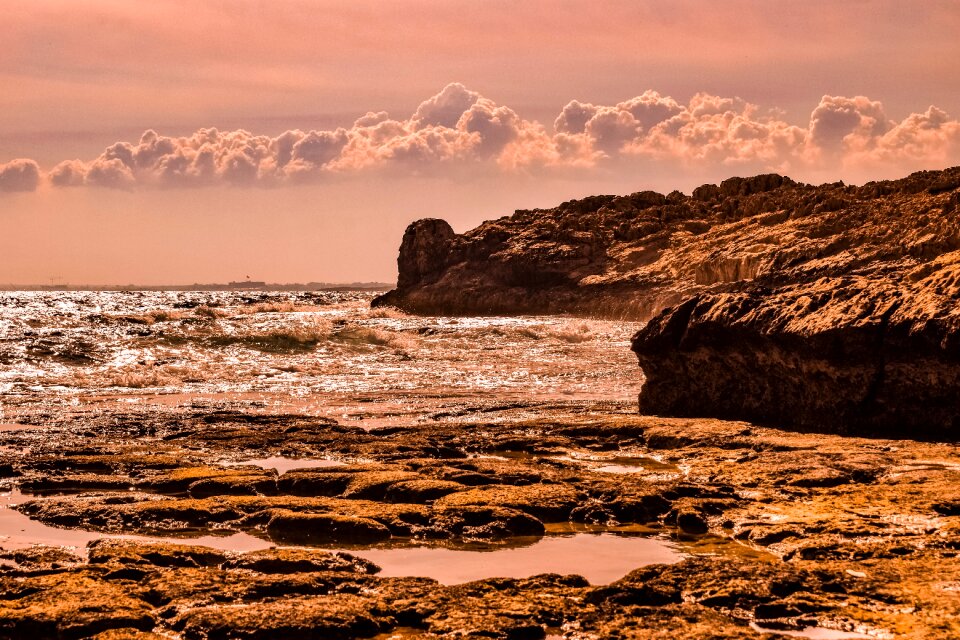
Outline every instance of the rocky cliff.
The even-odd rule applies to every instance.
[[[520,211],[457,236],[443,220],[422,220],[409,226],[400,249],[398,288],[376,300],[415,312],[456,314],[568,312],[651,320],[632,340],[646,378],[640,399],[641,411],[663,415],[714,416],[831,430],[888,431],[955,437],[960,423],[960,173],[960,168],[916,173],[901,180],[850,186],[839,183],[811,187],[774,174],[734,179],[697,188],[692,195],[641,192],[626,196],[597,196],[542,210]]]

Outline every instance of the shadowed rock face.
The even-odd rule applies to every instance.
[[[862,277],[825,279],[775,290],[695,297],[662,313],[634,336],[633,346],[647,379],[640,396],[640,410],[645,413],[682,416],[706,415],[832,431],[904,435],[956,439],[960,428],[960,351],[957,347],[959,323],[955,297],[930,295],[922,282],[912,286]]]
[[[902,181],[877,186],[886,196],[849,205],[821,221],[834,227],[827,244],[844,246],[843,251],[812,260],[783,262],[732,293],[702,293],[662,312],[634,336],[632,345],[647,379],[639,399],[642,412],[682,416],[714,416],[821,430],[956,439],[960,436],[960,304],[960,214],[957,210],[958,171],[918,173]],[[788,255],[794,247],[785,243],[780,252]]]
[[[399,272],[398,287],[407,288],[437,276],[442,269],[446,267],[450,245],[456,234],[447,222],[437,219],[422,219],[410,225],[405,232],[398,259]]]
[[[647,380],[640,399],[641,411],[666,415],[727,417],[819,429],[908,433],[954,438],[960,406],[960,167],[855,187],[838,183],[811,187],[774,174],[732,179],[695,189],[692,196],[643,192],[621,197],[597,196],[542,210],[520,211],[457,236],[439,220],[419,221],[408,229],[401,252],[399,288],[375,301],[414,312],[453,314],[572,312],[652,321],[634,337],[633,346]]]

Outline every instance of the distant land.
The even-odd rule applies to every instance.
[[[150,286],[133,284],[119,285],[61,284],[0,284],[0,290],[7,291],[229,291],[240,290],[263,291],[353,291],[358,290],[385,291],[394,287],[395,283],[373,282],[331,283],[327,282],[292,283],[269,283],[258,281],[237,281],[226,283],[198,283],[183,285],[154,285]]]

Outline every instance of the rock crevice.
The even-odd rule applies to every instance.
[[[640,398],[640,410],[663,415],[724,417],[816,429],[956,438],[960,409],[960,166],[942,171],[922,171],[899,180],[851,186],[840,183],[811,186],[774,174],[727,180],[695,189],[692,196],[640,192],[626,196],[596,196],[546,209],[520,211],[457,235],[442,221],[422,220],[408,228],[400,251],[398,288],[374,302],[418,313],[473,314],[572,313],[650,321],[632,340],[646,379]]]

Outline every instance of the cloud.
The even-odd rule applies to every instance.
[[[950,119],[946,113],[934,106],[930,106],[924,113],[914,113],[898,123],[894,124],[882,135],[878,137],[865,156],[848,158],[848,162],[856,162],[858,159],[873,164],[897,163],[909,161],[919,164],[923,163],[938,167],[946,164],[957,163],[960,156],[960,122]]]
[[[800,127],[788,124],[776,116],[760,114],[756,106],[735,98],[727,98],[699,92],[685,105],[679,106],[665,119],[651,126],[647,133],[631,141],[625,149],[626,153],[663,160],[674,160],[680,163],[702,165],[707,164],[726,165],[749,164],[780,170],[794,166],[801,157],[807,143],[808,131]]]
[[[451,83],[438,93],[420,104],[410,120],[419,129],[434,126],[450,128],[455,127],[461,116],[481,98],[480,94],[469,90],[460,83]]]
[[[0,191],[15,192],[34,191],[38,186],[40,179],[40,170],[38,165],[35,161],[28,159],[16,159],[4,164],[0,164]]]
[[[825,95],[811,114],[809,130],[811,143],[825,151],[831,152],[867,149],[874,145],[879,138],[894,126],[887,117],[882,104],[863,96],[851,98]]]
[[[0,191],[32,191],[45,180],[53,187],[180,188],[213,185],[267,186],[318,181],[373,172],[469,176],[489,172],[496,174],[561,170],[635,170],[646,166],[698,173],[730,166],[730,170],[791,172],[796,177],[849,168],[913,170],[960,163],[960,123],[935,106],[897,121],[886,114],[883,104],[865,97],[823,96],[804,125],[790,124],[778,110],[765,111],[741,98],[697,93],[685,103],[651,90],[617,104],[605,105],[572,100],[561,109],[550,129],[456,82],[420,103],[409,117],[397,120],[385,112],[368,112],[349,126],[330,130],[288,130],[273,138],[242,130],[226,131],[206,127],[187,136],[169,137],[148,129],[137,142],[117,141],[91,161],[66,160],[43,175],[35,161],[19,159],[0,166]]]

